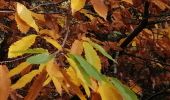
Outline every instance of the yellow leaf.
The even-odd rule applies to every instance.
[[[61,96],[62,92],[62,85],[63,83],[62,82],[64,78],[64,77],[60,70],[59,71],[59,67],[56,63],[55,65],[54,59],[53,59],[49,61],[46,67],[47,73],[49,74],[49,78],[50,76],[56,88],[57,91]]]
[[[17,13],[20,18],[27,24],[31,27],[34,28],[38,33],[39,29],[37,25],[36,25],[35,21],[32,16],[31,14],[32,12],[25,7],[25,6],[20,3],[17,2]]]
[[[98,92],[101,96],[102,100],[123,100],[122,96],[121,96],[117,90],[116,91],[115,87],[112,87],[114,86],[108,83],[103,83],[99,85]]]
[[[42,29],[44,30],[40,30],[39,34],[40,32],[40,35],[47,35],[56,40],[57,39],[61,36],[60,35],[55,33],[55,31],[54,30]]]
[[[74,14],[74,13],[78,11],[84,7],[86,0],[71,0],[71,8],[73,16]]]
[[[61,83],[56,77],[52,77],[52,80],[57,91],[61,96],[62,93],[62,87]]]
[[[86,56],[87,62],[88,62],[92,65],[100,72],[101,68],[101,62],[99,56],[98,57],[97,53],[93,48],[88,42],[83,42],[83,45],[85,53],[85,58]]]
[[[55,47],[60,50],[62,49],[62,46],[55,40],[48,37],[44,37],[44,39]]]
[[[71,80],[75,85],[80,86],[80,81],[77,76],[76,71],[70,66],[70,67],[66,69],[68,70],[66,70],[68,75],[70,76]]]
[[[16,83],[11,86],[12,89],[18,89],[23,87],[33,79],[33,77],[35,77],[38,73],[39,75],[39,70],[34,70],[29,73],[20,78]]]
[[[0,65],[0,99],[3,100],[8,100],[8,97],[10,93],[10,88],[11,82],[8,76],[8,68],[4,65]]]
[[[35,37],[36,39],[37,35],[30,35],[25,37],[24,37],[20,40],[19,40],[11,45],[9,48],[8,54],[8,58],[12,58],[23,55],[23,53],[19,53],[15,51],[24,51],[28,49],[28,48],[32,46],[35,41]]]
[[[31,26],[28,26],[25,22],[21,20],[17,13],[15,15],[15,20],[17,24],[17,28],[23,33],[29,32],[28,31],[30,27]]]
[[[52,78],[50,77],[48,77],[43,84],[43,86],[45,86],[49,84],[51,82]]]
[[[89,89],[88,83],[85,80],[83,77],[79,69],[78,69],[77,64],[71,59],[70,58],[66,57],[70,65],[71,65],[72,68],[73,68],[73,70],[75,70],[76,76],[75,77],[77,76],[78,79],[80,79],[80,80],[77,80],[77,82],[80,82],[79,84],[77,84],[79,86],[79,85],[81,83],[84,89],[84,88],[87,95],[90,96],[90,90]],[[72,76],[71,77],[72,77]],[[72,79],[72,78],[71,79]]]
[[[39,70],[41,73],[46,66],[45,64],[40,64],[39,69]]]
[[[81,41],[77,40],[75,40],[72,45],[70,53],[71,52],[73,54],[81,55],[83,51],[83,46]]]
[[[106,20],[108,9],[106,5],[104,4],[104,0],[91,0],[91,2],[93,6],[95,11],[102,17]]]
[[[10,77],[15,76],[13,75],[19,74],[19,73],[30,65],[30,63],[26,62],[24,62],[20,64],[11,70],[10,71],[8,75]]]

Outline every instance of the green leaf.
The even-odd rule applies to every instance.
[[[71,54],[77,61],[78,63],[79,61],[80,66],[92,77],[97,80],[100,81],[104,80],[102,75],[95,69],[95,67],[90,64],[82,57],[78,55],[75,55]]]
[[[119,80],[115,78],[111,78],[111,81],[114,85],[120,92],[124,98],[124,100],[138,100],[138,99],[135,93],[130,89],[129,90],[129,86],[128,88],[127,86],[122,84]]]
[[[97,44],[89,40],[88,42],[97,50],[103,55],[114,62],[117,63],[117,61],[110,56],[104,49],[104,48]]]
[[[26,61],[32,64],[42,64],[46,63],[52,59],[53,58],[55,57],[52,55],[47,54],[49,53],[44,53],[42,54],[38,54],[34,56],[29,57]]]
[[[70,64],[77,72],[77,73],[81,72],[80,73],[83,77],[84,80],[81,81],[84,81],[85,79],[85,81],[90,87],[91,84],[90,77],[86,71],[85,73],[85,71],[80,65],[74,57],[73,55],[69,54],[69,56],[70,58],[67,57],[67,59]],[[82,76],[77,76],[80,77]]]
[[[13,51],[13,53],[21,53],[25,54],[26,53],[33,54],[44,53],[48,53],[48,50],[41,48],[32,48],[34,49],[29,49],[22,51]]]
[[[101,62],[99,56],[98,57],[97,53],[93,48],[88,42],[83,42],[83,46],[85,53],[85,57],[87,61],[88,62],[92,65],[100,72],[101,68]]]

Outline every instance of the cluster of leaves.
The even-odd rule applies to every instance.
[[[19,89],[23,87],[27,84],[32,81],[32,79],[38,75],[42,75],[46,78],[42,83],[38,83],[40,82],[35,80],[28,94],[25,98],[27,100],[31,100],[36,98],[39,91],[40,91],[38,87],[46,86],[52,81],[58,93],[62,95],[63,90],[69,94],[70,93],[76,94],[82,100],[86,100],[86,96],[90,98],[92,90],[95,94],[100,94],[99,98],[103,100],[107,100],[112,99],[119,100],[123,99],[130,100],[137,100],[137,96],[130,89],[115,78],[107,77],[101,74],[101,62],[99,57],[96,51],[97,51],[115,63],[117,63],[101,46],[91,41],[89,38],[83,37],[79,40],[75,40],[70,50],[67,50],[68,54],[65,54],[66,61],[71,65],[65,69],[61,68],[59,64],[56,61],[57,56],[56,56],[58,52],[62,52],[64,49],[56,40],[58,38],[52,30],[40,29],[35,20],[45,22],[45,19],[43,15],[34,13],[28,9],[20,3],[16,3],[16,8],[15,21],[16,19],[18,29],[23,33],[28,32],[31,27],[38,33],[36,34],[31,34],[26,36],[15,42],[9,47],[8,54],[8,58],[15,58],[19,56],[23,56],[25,54],[33,54],[33,56],[27,58],[26,62],[23,62],[8,72],[6,66],[0,66],[1,78],[4,83],[1,84],[1,88],[7,88],[0,92],[4,92],[0,94],[1,98],[7,99],[11,89],[14,90]],[[55,47],[58,50],[51,54],[47,49],[39,48],[35,48],[29,49],[35,42],[38,37],[45,40],[48,43]],[[32,70],[24,75],[14,84],[10,85],[10,80],[9,78],[21,73],[21,72],[29,67],[33,67],[34,64],[39,65],[36,69]],[[80,1],[78,0],[71,0],[71,6],[73,14],[81,9],[85,4],[85,0]],[[93,0],[91,1],[99,15],[106,19],[107,13],[107,9],[101,10],[96,4],[97,1]],[[84,95],[80,88],[81,85],[84,88],[86,95]],[[100,0],[99,5],[103,6],[105,4]],[[41,84],[37,87],[34,87],[34,84]],[[82,55],[84,52],[85,58]],[[46,73],[47,74],[41,74]]]
[[[41,4],[30,9],[26,8],[26,4],[16,3],[15,15],[9,18],[15,20],[17,27],[22,35],[25,35],[9,46],[8,51],[8,58],[11,58],[17,61],[18,57],[22,57],[26,58],[26,61],[22,62],[10,70],[4,65],[0,67],[0,97],[4,100],[8,98],[9,94],[12,95],[14,91],[28,86],[26,85],[31,83],[28,92],[24,98],[26,100],[35,100],[44,86],[54,85],[57,92],[61,95],[65,93],[72,95],[76,95],[83,100],[90,98],[94,100],[98,99],[107,100],[137,100],[136,92],[140,96],[142,93],[142,88],[133,81],[139,74],[144,65],[148,63],[152,66],[156,66],[162,69],[168,69],[161,61],[153,60],[155,52],[161,56],[164,54],[169,57],[170,50],[169,48],[170,28],[168,24],[164,25],[167,28],[159,30],[162,25],[156,24],[167,20],[160,19],[157,21],[156,15],[170,8],[168,0],[89,0],[53,0],[57,3],[49,3]],[[125,50],[121,53],[129,56],[121,56],[117,59],[113,59],[112,56],[107,53],[106,50],[110,51],[114,50],[119,51],[122,43],[127,35],[131,36],[130,32],[139,28],[138,26],[139,21],[148,19],[147,25],[143,25],[143,31],[131,42],[129,47],[125,52]],[[129,69],[126,75],[125,73],[120,71],[118,75],[131,81],[128,83],[133,86],[132,91],[126,84],[122,84],[118,79],[104,75],[105,74],[110,75],[106,71],[102,75],[101,70],[114,67],[114,75],[117,69],[123,68],[125,70],[133,65],[137,69],[133,73],[132,78],[129,79]],[[56,14],[49,15],[48,13],[44,14],[35,13],[37,9],[46,6],[47,12],[50,5],[55,6],[58,12],[52,12]],[[13,79],[17,74],[22,76],[13,84],[9,78]],[[143,2],[149,2],[151,8],[142,6]],[[147,12],[147,9],[150,15],[146,15],[141,12]],[[151,76],[153,84],[152,87],[154,87],[155,81]],[[67,9],[65,13],[64,10],[59,11],[59,9]],[[2,5],[6,5],[3,0]],[[143,65],[138,67],[139,63]],[[154,69],[154,67],[150,67],[150,69]],[[105,45],[103,47],[99,44]],[[68,10],[70,6],[71,10]],[[108,42],[102,42],[106,40]],[[153,18],[149,16],[154,16]],[[113,76],[113,74],[109,76]]]

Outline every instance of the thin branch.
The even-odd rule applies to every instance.
[[[151,61],[152,62],[159,63],[166,66],[170,66],[170,64],[164,63],[160,61],[149,59],[138,56],[136,56],[136,55],[125,52],[123,52],[121,53],[132,57],[133,57],[146,61]]]
[[[149,2],[146,0],[144,4],[144,13],[143,18],[138,27],[136,27],[134,31],[124,40],[126,41],[123,41],[123,42],[120,46],[122,49],[127,47],[128,44],[142,31],[146,26],[148,22],[149,8]]]

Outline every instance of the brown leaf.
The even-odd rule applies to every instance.
[[[46,71],[42,71],[39,75],[35,80],[33,84],[29,90],[27,96],[23,99],[26,100],[35,100],[41,90],[43,86],[43,84],[46,78],[46,73],[47,75]]]
[[[0,99],[3,100],[7,100],[10,93],[10,88],[11,82],[8,76],[8,71],[9,73],[7,66],[3,65],[0,65]]]
[[[165,10],[166,8],[170,8],[170,6],[169,6],[165,3],[160,0],[151,0],[151,2],[152,2],[162,10]]]
[[[102,17],[106,20],[108,9],[106,5],[104,4],[104,0],[91,0],[91,2],[96,12]]]

